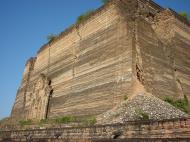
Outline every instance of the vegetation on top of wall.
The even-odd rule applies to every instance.
[[[186,96],[184,96],[184,99],[181,99],[175,100],[169,97],[167,97],[163,100],[166,102],[167,102],[177,108],[186,113],[190,114],[190,105]]]
[[[179,12],[179,15],[183,17],[188,20],[190,20],[190,17],[187,12]]]
[[[91,15],[94,11],[95,10],[89,10],[79,16],[77,19],[76,24],[82,23],[80,22],[88,18],[90,14]]]
[[[51,44],[53,41],[54,40],[57,38],[57,35],[53,34],[50,34],[47,36],[48,44]]]
[[[105,4],[109,2],[111,0],[102,0],[102,3]]]
[[[77,26],[78,25],[83,21],[87,19],[95,10],[91,9],[92,10],[89,10],[79,16],[78,17],[76,21]],[[59,35],[54,34],[50,34],[47,36],[48,44],[50,45]],[[74,27],[74,25],[72,25],[69,27]]]
[[[76,24],[78,25],[83,21],[87,19],[92,13],[94,13],[95,10],[91,9],[85,12],[79,16],[77,17]],[[58,36],[54,34],[51,34],[47,36],[48,44],[50,45]],[[111,0],[102,0],[102,3],[105,4],[109,2]]]
[[[91,9],[85,12],[79,16],[77,17],[76,24],[79,25],[80,23],[88,18],[89,18],[89,16],[93,13],[94,13],[95,10]],[[47,36],[48,44],[50,45],[58,36],[54,34],[51,34]],[[105,4],[109,2],[111,0],[102,0],[102,3]]]

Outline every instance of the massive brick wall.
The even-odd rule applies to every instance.
[[[74,58],[73,62],[67,58],[67,60],[72,63],[63,65],[63,67],[67,68],[66,71],[58,72],[55,75],[57,76],[52,76],[52,85],[54,89],[53,97],[50,102],[50,116],[61,115],[65,114],[80,115],[85,115],[98,114],[113,107],[117,103],[122,99],[122,94],[117,91],[118,90],[122,91],[122,87],[125,88],[129,88],[131,77],[131,72],[130,68],[131,60],[131,49],[130,44],[131,40],[127,39],[126,30],[126,25],[119,20],[119,16],[114,7],[103,10],[100,16],[94,18],[79,28],[79,33],[81,37],[80,41],[76,42],[73,46],[68,47],[67,54],[69,50],[73,50]],[[101,21],[101,23],[97,23],[97,21]]]
[[[24,81],[21,84],[23,92],[18,92],[17,99],[20,100],[20,104],[25,103],[24,111],[25,109],[26,118],[31,118],[27,116],[28,112],[31,113],[31,107],[32,101],[35,95],[36,85],[40,74],[44,74],[51,82],[51,87],[53,91],[52,97],[50,99],[48,113],[48,117],[54,117],[58,115],[90,115],[99,114],[111,108],[116,104],[123,100],[125,94],[129,94],[132,70],[131,71],[132,58],[131,53],[132,49],[131,45],[132,43],[132,39],[129,35],[126,22],[121,17],[116,5],[112,3],[102,8],[95,14],[86,21],[79,25],[70,29],[69,28],[69,33],[65,32],[54,42],[44,47],[38,53],[35,60],[34,68],[31,73],[30,82]],[[23,110],[16,101],[13,110],[13,118],[18,114],[16,110]],[[24,75],[25,79],[25,74],[29,73],[28,64],[27,64]]]
[[[189,98],[190,85],[190,56],[188,55],[190,48],[190,34],[189,25],[181,20],[170,10],[165,10],[152,2],[144,0],[127,0],[115,1],[113,0],[93,13],[89,18],[78,25],[75,25],[61,33],[54,41],[43,46],[38,52],[35,58],[30,59],[27,63],[24,73],[22,82],[19,88],[12,113],[13,118],[41,119],[48,117],[53,117],[65,115],[96,115],[104,112],[112,108],[117,104],[124,100],[124,96],[132,95],[133,83],[139,80],[147,91],[158,97],[163,98],[167,96],[172,96],[176,98],[181,98],[185,95]]]
[[[141,81],[145,87],[147,91],[158,97],[163,98],[167,97],[182,98],[186,95],[189,99],[190,85],[189,87],[190,81],[190,58],[188,54],[190,51],[190,27],[179,20],[168,10],[165,10],[155,16],[154,22],[150,22],[149,20],[142,18],[137,20],[136,30],[137,36],[135,49],[134,47],[136,57],[132,59],[136,61],[134,65],[138,66],[137,72],[143,76]]]
[[[172,40],[174,44],[174,64],[175,76],[179,87],[178,87],[181,92],[182,95],[186,95],[190,101],[190,98],[190,60],[190,55],[189,57],[190,49],[190,27],[182,23],[178,20],[175,20],[174,23],[175,34],[173,40]]]

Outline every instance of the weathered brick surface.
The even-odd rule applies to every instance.
[[[190,85],[190,57],[188,53],[190,52],[190,31],[189,24],[180,19],[170,10],[165,10],[152,2],[148,2],[144,0],[122,0],[120,1],[112,1],[99,9],[86,20],[80,24],[72,27],[61,34],[56,40],[49,44],[44,45],[38,52],[36,56],[28,61],[23,75],[23,79],[18,91],[16,99],[12,112],[12,118],[27,119],[40,119],[48,117],[55,117],[65,115],[95,115],[100,114],[112,108],[121,102],[125,98],[123,97],[132,95],[133,83],[139,80],[142,84],[146,91],[160,98],[171,96],[177,98],[182,98],[185,94],[189,99]],[[41,76],[45,76],[45,81],[39,81]]]
[[[29,141],[33,140],[34,141],[60,141],[64,142],[68,141],[77,142],[82,142],[107,141],[111,142],[112,141],[119,141],[117,142],[126,141],[142,141],[146,142],[147,141],[151,142],[160,141],[166,141],[167,139],[170,141],[175,141],[182,142],[180,141],[188,142],[190,139],[190,124],[189,126],[190,119],[177,119],[175,120],[156,121],[138,122],[128,122],[125,124],[100,125],[89,127],[85,127],[63,128],[42,129],[34,130],[22,130],[4,131],[0,131],[1,136],[0,137],[2,140],[8,138],[15,141],[26,141],[26,139]]]
[[[38,53],[35,62],[34,68],[31,73],[30,82],[22,82],[23,90],[27,89],[25,107],[25,112],[26,118],[32,118],[27,113],[27,112],[31,113],[31,101],[34,97],[36,93],[35,90],[36,83],[40,74],[44,74],[47,78],[51,80],[51,86],[53,90],[53,93],[49,103],[48,117],[54,117],[58,115],[92,115],[101,113],[111,108],[122,100],[124,95],[122,92],[128,93],[130,85],[132,70],[131,71],[132,58],[131,53],[132,49],[131,46],[132,40],[130,36],[128,36],[127,29],[127,24],[120,17],[115,4],[110,4],[89,19],[85,23],[81,24],[77,27],[74,27],[69,33],[64,35],[59,39],[48,47],[48,46]],[[14,118],[18,114],[16,110],[23,110],[16,101],[12,114]],[[18,100],[19,98],[22,105],[23,103],[23,93],[18,91]],[[27,64],[24,75],[29,71]]]
[[[144,80],[144,85],[148,92],[150,92],[158,97],[163,98],[168,97],[183,98],[185,94],[189,99],[189,93],[190,89],[189,85],[190,77],[189,71],[190,67],[190,57],[188,54],[190,51],[190,29],[188,25],[186,25],[175,18],[170,11],[166,10],[156,15],[154,25],[144,19],[139,19],[137,22],[137,44],[136,49],[134,48],[136,55],[137,65],[140,66],[142,75]]]

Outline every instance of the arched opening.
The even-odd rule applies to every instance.
[[[113,139],[117,139],[122,136],[123,132],[120,130],[116,130],[118,131],[113,132],[112,137]]]

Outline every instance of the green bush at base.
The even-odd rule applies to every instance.
[[[190,113],[190,106],[186,96],[184,96],[184,99],[180,99],[176,100],[173,99],[168,97],[163,100],[166,102],[167,102],[177,108],[184,112],[188,113],[189,115]]]

